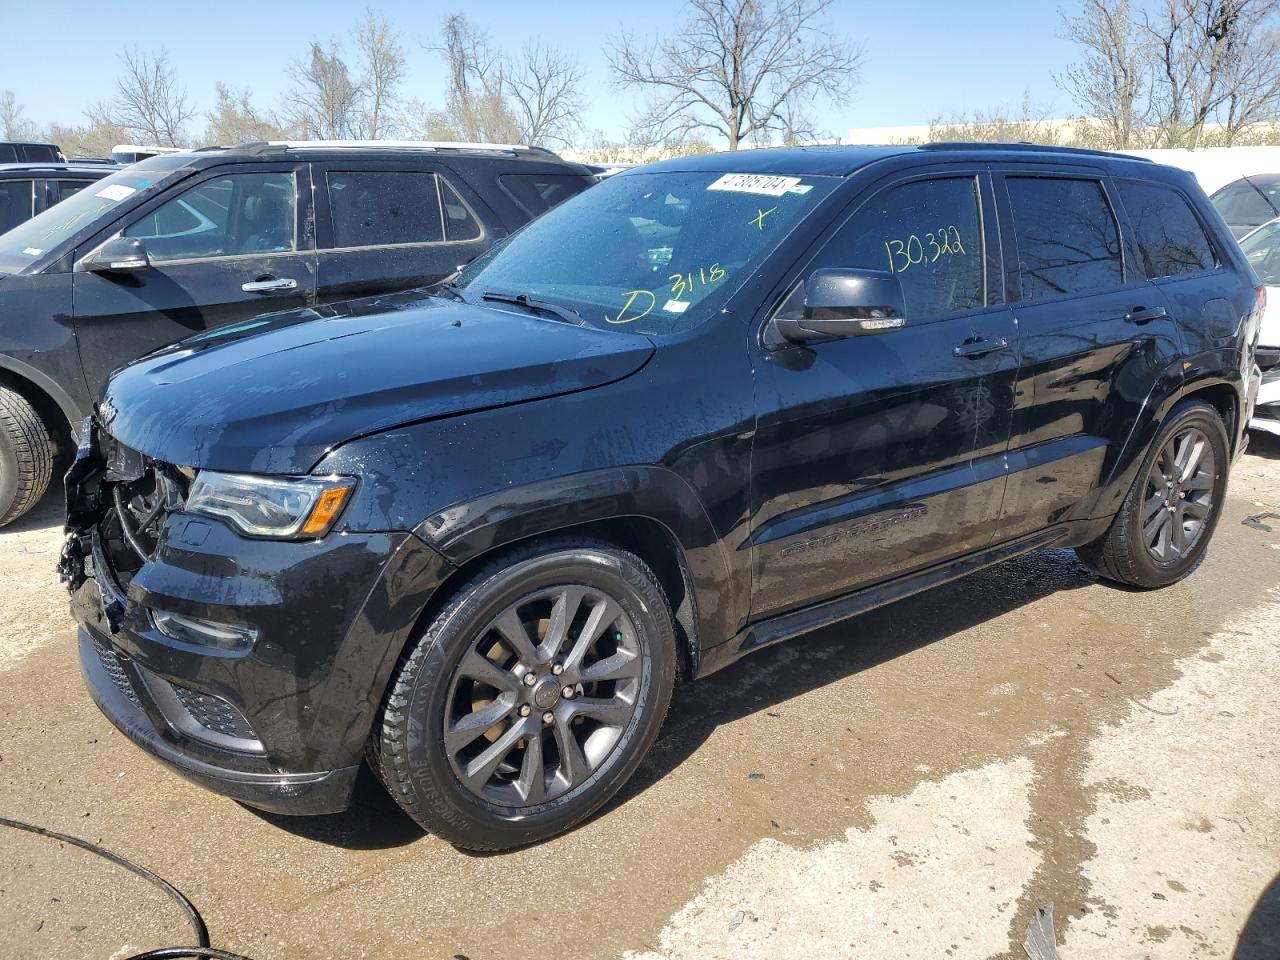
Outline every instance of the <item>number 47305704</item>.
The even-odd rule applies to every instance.
[[[901,273],[918,264],[934,263],[944,256],[966,254],[958,228],[952,224],[933,232],[925,233],[923,241],[917,234],[912,234],[904,240],[895,239],[883,241],[888,256],[890,272]]]

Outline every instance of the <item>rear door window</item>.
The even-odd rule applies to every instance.
[[[34,213],[34,180],[30,179],[0,180],[0,234],[30,219]]]
[[[334,246],[340,248],[439,242],[445,238],[445,229],[438,180],[435,173],[416,171],[367,171],[329,171],[326,178],[330,205]],[[451,203],[457,198],[450,189]],[[460,200],[456,204],[465,212]]]
[[[291,171],[235,174],[205,181],[183,192],[128,226],[123,232],[124,236],[142,239],[152,260],[157,262],[285,252],[297,250],[297,193],[295,176]]]
[[[532,217],[536,217],[591,185],[591,180],[580,176],[548,174],[506,174],[498,177],[499,185]]]
[[[1152,280],[1211,270],[1218,266],[1215,251],[1199,220],[1184,197],[1176,190],[1160,184],[1135,181],[1120,181],[1117,186],[1121,202],[1133,231],[1146,276]]]
[[[1100,180],[1088,179],[1007,176],[1006,180],[1018,250],[1023,300],[1045,300],[1100,292],[1121,287],[1124,283],[1123,266],[1118,227]]]

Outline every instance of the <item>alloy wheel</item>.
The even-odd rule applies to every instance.
[[[1141,518],[1143,543],[1152,557],[1163,565],[1176,562],[1187,556],[1197,545],[1203,536],[1213,511],[1213,494],[1217,479],[1217,466],[1212,441],[1199,427],[1189,427],[1174,434],[1163,447],[1148,471],[1145,497]]]
[[[453,771],[470,792],[490,803],[505,807],[528,807],[554,800],[581,785],[609,758],[634,715],[640,691],[643,658],[634,623],[617,602],[599,590],[581,585],[561,585],[533,593],[509,605],[477,634],[455,668],[445,705],[444,744]]]

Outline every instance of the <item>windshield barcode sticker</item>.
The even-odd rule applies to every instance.
[[[114,184],[97,191],[96,196],[101,197],[117,202],[121,201],[131,195],[136,190],[133,187],[121,184]]]
[[[798,177],[753,174],[731,173],[722,176],[707,187],[708,190],[719,190],[749,193],[780,197],[800,184],[802,179]]]

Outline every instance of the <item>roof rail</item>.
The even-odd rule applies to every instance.
[[[443,141],[363,140],[289,140],[285,141],[255,141],[227,147],[216,145],[211,145],[198,148],[196,152],[223,150],[256,155],[300,149],[322,149],[326,150],[365,149],[409,150],[433,152],[472,152],[539,155],[559,159],[557,154],[543,147],[513,144]]]
[[[1027,141],[1008,142],[956,141],[938,141],[919,145],[919,149],[943,151],[952,150],[993,150],[1017,152],[1048,152],[1087,156],[1130,159],[1151,162],[1146,158],[1131,156],[1104,150],[1077,147],[1049,145],[1032,143]]]

